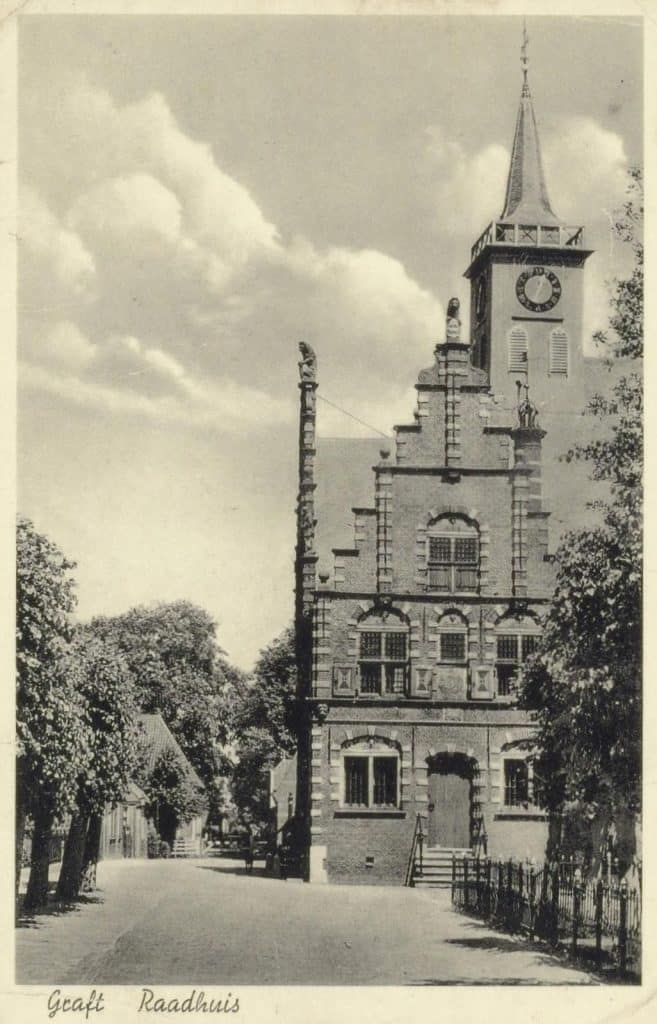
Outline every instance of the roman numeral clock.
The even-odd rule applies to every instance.
[[[562,290],[560,281],[555,273],[540,266],[536,266],[522,272],[518,277],[516,283],[516,295],[520,303],[527,309],[533,312],[546,312],[554,308],[560,300]]]

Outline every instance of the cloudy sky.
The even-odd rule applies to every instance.
[[[296,470],[297,342],[306,338],[318,352],[322,396],[382,431],[413,416],[412,386],[439,336],[446,300],[454,293],[467,308],[466,269],[470,244],[501,209],[521,81],[518,18],[118,17],[28,17],[20,21],[19,506],[78,563],[79,616],[119,611],[139,602],[187,597],[207,607],[219,622],[219,638],[234,660],[245,667],[291,618]],[[627,166],[641,157],[641,31],[630,19],[529,18],[530,73],[552,203],[560,217],[585,225],[596,254],[588,265],[587,330],[605,323],[604,281],[624,259],[609,234],[609,215],[622,201]],[[324,436],[362,436],[370,431],[323,403],[319,429]]]

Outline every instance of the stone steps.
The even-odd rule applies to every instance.
[[[438,847],[432,848],[428,847],[423,850],[421,872],[420,867],[419,857],[416,853],[412,884],[416,887],[438,887],[445,888],[451,886],[452,876],[452,865],[453,857],[460,859],[466,856],[471,856],[471,850],[463,848],[442,848]]]

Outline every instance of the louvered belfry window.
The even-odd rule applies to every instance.
[[[516,326],[509,331],[508,340],[508,368],[509,372],[525,372],[527,369],[527,358],[528,339],[526,330],[520,326]]]
[[[568,376],[568,336],[562,328],[556,328],[550,333],[549,348],[549,370],[550,374],[561,375]]]

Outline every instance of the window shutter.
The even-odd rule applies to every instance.
[[[510,372],[523,372],[527,370],[527,333],[524,328],[517,326],[510,331],[508,337],[508,368]]]
[[[565,331],[560,328],[555,328],[550,334],[549,357],[549,372],[552,374],[568,375],[568,337]]]

